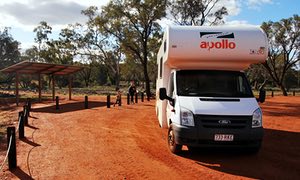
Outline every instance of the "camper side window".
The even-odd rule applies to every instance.
[[[159,77],[162,78],[162,66],[163,58],[161,56],[160,60],[159,69]]]
[[[168,85],[168,95],[169,97],[173,97],[174,85],[174,73],[171,73]]]

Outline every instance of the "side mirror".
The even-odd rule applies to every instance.
[[[166,99],[170,101],[170,105],[174,106],[175,102],[174,99],[168,96],[167,97],[166,88],[160,88],[159,91],[159,99],[161,100],[165,100]]]
[[[166,92],[166,88],[160,88],[159,91],[159,98],[160,100],[164,100],[168,98],[166,97],[168,97]]]
[[[265,101],[266,95],[266,91],[264,89],[260,89],[259,94],[259,98],[258,99],[260,103],[266,102]]]

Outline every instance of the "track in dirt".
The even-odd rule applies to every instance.
[[[231,150],[203,151],[192,153],[185,148],[180,156],[171,154],[167,148],[167,133],[165,129],[160,129],[155,115],[154,101],[140,103],[133,105],[124,105],[107,109],[104,97],[90,97],[89,109],[84,109],[84,104],[79,98],[72,101],[66,101],[60,106],[60,110],[56,111],[54,105],[36,103],[29,122],[31,126],[26,128],[26,140],[18,142],[18,162],[19,168],[11,173],[7,171],[3,173],[3,177],[14,178],[54,179],[58,178],[77,179],[87,178],[110,179],[218,179],[246,178],[271,179],[300,179],[300,174],[300,126],[299,121],[300,113],[297,109],[300,105],[300,97],[278,97],[270,99],[263,105],[265,134],[262,150],[256,155],[250,155]]]

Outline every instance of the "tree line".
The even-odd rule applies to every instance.
[[[199,26],[224,24],[223,18],[229,14],[226,7],[220,5],[220,0],[144,0],[111,0],[107,5],[99,8],[92,6],[80,12],[88,18],[85,23],[70,24],[67,28],[61,29],[58,39],[49,39],[53,29],[47,22],[41,21],[34,30],[36,45],[26,50],[22,55],[19,51],[19,43],[10,36],[8,27],[0,32],[0,69],[6,67],[22,60],[63,64],[77,64],[87,67],[75,76],[75,86],[85,86],[109,84],[119,87],[121,80],[128,81],[134,80],[144,83],[147,96],[151,96],[151,81],[154,85],[157,76],[156,55],[160,45],[163,32],[159,21],[165,20],[181,26],[190,25]],[[296,68],[300,58],[300,23],[298,14],[294,16],[277,22],[263,22],[261,28],[266,32],[269,42],[269,52],[268,59],[265,63],[253,66],[245,72],[254,88],[259,88],[267,85],[280,87],[284,95],[287,95],[287,88],[299,87],[299,64]],[[0,74],[0,85],[11,84],[14,75]],[[67,84],[67,79],[59,76],[58,85],[63,86]],[[24,77],[23,86],[30,85],[30,78]],[[295,77],[298,82],[294,82]]]

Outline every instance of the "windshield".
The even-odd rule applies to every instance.
[[[194,96],[217,97],[254,97],[250,87],[248,82],[244,74],[240,72],[226,71],[218,71],[196,70],[182,70],[177,72],[176,80],[177,84],[177,94],[181,96]]]

